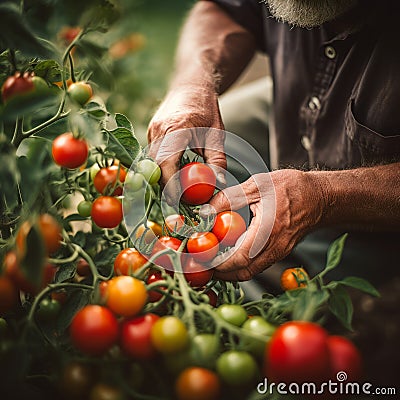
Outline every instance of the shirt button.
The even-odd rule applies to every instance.
[[[308,107],[312,110],[319,110],[321,108],[321,104],[319,98],[315,96],[312,96],[308,104]]]
[[[326,46],[325,49],[325,56],[330,59],[334,59],[336,56],[336,50],[331,46]]]
[[[311,151],[311,141],[308,136],[302,136],[301,139],[301,143],[305,150],[309,151],[310,149]]]

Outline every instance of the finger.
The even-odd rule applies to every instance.
[[[206,163],[210,165],[213,169],[216,175],[218,181],[222,186],[226,186],[226,181],[225,174],[227,166],[226,156],[224,151],[225,131],[217,129],[212,128],[207,131],[205,138],[204,153],[204,159]]]
[[[229,187],[217,193],[209,202],[210,205],[213,206],[216,212],[221,212],[227,210],[236,210],[242,208],[248,204],[248,199],[244,190],[243,184],[233,186]]]

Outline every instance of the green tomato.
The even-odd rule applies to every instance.
[[[32,81],[34,85],[35,91],[38,93],[44,93],[48,91],[49,91],[49,87],[46,82],[43,78],[37,76],[33,76],[32,79]]]
[[[260,316],[255,316],[250,318],[243,324],[242,329],[258,335],[260,339],[244,337],[242,341],[243,344],[246,349],[253,354],[258,357],[264,357],[266,343],[269,341],[272,335],[277,328]]]
[[[77,209],[78,213],[83,217],[89,217],[91,214],[92,206],[92,202],[83,200],[85,201],[82,201],[78,204]]]
[[[138,162],[136,171],[144,176],[144,177],[149,184],[152,185],[158,182],[161,176],[161,170],[159,166],[153,161],[149,159],[145,159]]]
[[[61,309],[61,304],[57,301],[58,300],[45,298],[40,302],[39,307],[36,313],[37,318],[41,321],[46,322],[51,321],[55,319],[59,313]]]
[[[90,84],[89,84],[85,82],[81,81],[79,82],[75,82],[70,85],[68,89],[68,93],[71,99],[82,106],[88,102],[92,96],[93,94],[92,88],[91,88]]]
[[[4,318],[0,318],[0,338],[4,338],[6,335],[8,331],[8,326],[7,322]]]
[[[247,320],[248,316],[246,311],[241,305],[237,304],[223,304],[218,307],[216,311],[219,316],[224,320],[236,326],[240,326]]]
[[[151,330],[151,340],[154,347],[160,352],[164,354],[173,354],[184,350],[189,345],[189,337],[187,329],[184,323],[178,318],[174,316],[165,316],[158,319],[153,326]]]
[[[146,184],[146,180],[144,176],[140,173],[131,173],[130,171],[126,177],[124,184],[124,190],[127,191],[131,192],[135,192],[143,190]]]
[[[90,171],[90,177],[92,182],[93,182],[96,175],[99,171],[100,170],[100,166],[96,163],[94,164],[90,167],[89,173]]]
[[[253,381],[257,375],[258,367],[254,358],[248,353],[244,351],[230,350],[221,355],[217,360],[216,365],[216,369],[218,374],[225,383],[231,386],[238,386],[247,385]]]
[[[212,334],[199,334],[194,336],[191,343],[190,352],[191,358],[194,365],[211,369],[215,367],[215,363],[220,349],[220,345],[219,338]]]

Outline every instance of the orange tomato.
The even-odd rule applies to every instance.
[[[285,269],[281,275],[280,282],[281,286],[283,290],[291,290],[301,288],[307,286],[307,282],[309,279],[307,272],[303,268],[299,267],[294,267],[296,268],[291,268]]]

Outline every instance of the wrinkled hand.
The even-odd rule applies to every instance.
[[[295,170],[280,170],[270,173],[256,174],[240,185],[227,188],[217,194],[211,199],[210,204],[219,212],[230,209],[234,210],[249,205],[253,217],[247,231],[227,254],[216,258],[213,263],[216,267],[216,277],[225,280],[248,280],[274,263],[286,257],[300,240],[320,222],[324,208],[324,191],[317,188],[307,173]]]
[[[226,170],[226,160],[224,152],[224,129],[219,110],[217,95],[214,90],[206,86],[202,87],[191,87],[186,86],[174,89],[170,92],[149,124],[148,133],[148,140],[150,144],[150,154],[159,164],[162,170],[161,182],[164,187],[168,181],[168,192],[166,196],[171,201],[177,201],[176,195],[179,191],[176,172],[178,171],[180,160],[187,146],[204,158],[205,162],[216,167],[217,179],[222,183],[226,182],[222,170]],[[171,134],[180,130],[179,134]],[[206,129],[195,129],[202,127]],[[205,128],[216,128],[210,130]]]

